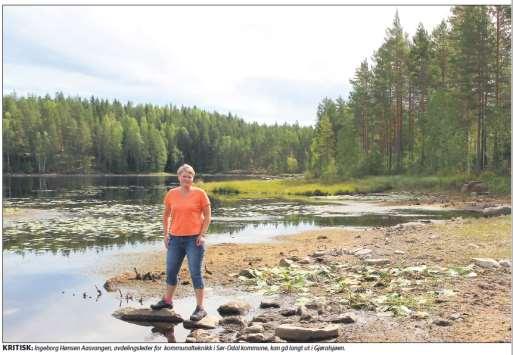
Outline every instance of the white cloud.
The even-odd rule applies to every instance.
[[[14,89],[20,94],[28,93],[45,94],[63,90],[65,94],[92,95],[144,103],[192,105],[225,113],[229,111],[247,120],[269,123],[298,121],[302,124],[313,124],[317,104],[324,96],[347,97],[354,71],[364,58],[369,58],[383,42],[386,27],[390,27],[397,8],[404,28],[412,37],[420,21],[429,30],[449,16],[449,6],[421,6],[398,7],[393,6],[279,7],[218,6],[196,7],[179,6],[165,7],[8,7],[4,8],[4,88],[8,91]]]

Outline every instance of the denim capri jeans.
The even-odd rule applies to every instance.
[[[177,236],[169,235],[168,247],[167,252],[166,271],[167,275],[166,280],[167,284],[171,286],[177,285],[177,276],[180,270],[184,257],[187,256],[188,266],[194,289],[203,289],[204,287],[202,272],[202,263],[205,250],[204,245],[198,246],[197,247],[196,242],[198,235],[190,236]]]

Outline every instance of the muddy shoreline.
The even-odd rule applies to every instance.
[[[298,314],[294,318],[280,316],[278,311],[260,310],[261,316],[269,318],[267,328],[272,329],[283,323],[303,324],[310,327],[328,324],[333,317],[350,314],[355,322],[341,325],[337,342],[511,342],[511,267],[486,268],[475,265],[474,258],[490,258],[506,262],[511,260],[511,215],[497,217],[470,219],[457,218],[453,220],[421,223],[408,223],[402,226],[370,228],[357,231],[340,228],[330,228],[277,237],[273,243],[251,244],[227,243],[209,246],[206,254],[204,275],[207,286],[254,291],[252,277],[243,277],[255,273],[264,273],[273,268],[301,273],[321,266],[340,274],[356,275],[357,285],[332,293],[326,291],[334,281],[330,279],[321,280],[306,289],[310,301],[322,305],[322,311],[313,309],[314,317],[306,321]],[[165,287],[165,248],[160,251],[128,254],[113,258],[100,266],[97,272],[103,275],[113,289],[132,294],[136,297],[160,297]],[[345,304],[344,296],[354,297],[357,291],[376,298],[399,294],[400,301],[410,294],[422,297],[449,289],[450,297],[434,298],[428,306],[405,302],[390,310],[407,309],[407,314],[391,315],[370,301],[359,309],[353,303]],[[411,285],[404,289],[365,281],[369,271],[382,274],[394,269],[403,270],[414,267],[437,268],[444,271],[435,277],[420,274],[407,281]],[[468,208],[481,209],[510,201],[490,197],[462,199],[452,203],[444,196],[422,201],[422,206],[438,206],[444,208]],[[281,305],[281,308],[296,306],[301,294],[300,290],[282,288],[269,296],[280,298],[280,293],[293,301]],[[176,297],[191,296],[192,288],[185,262],[180,275],[181,284]],[[369,260],[386,260],[386,265],[368,267]],[[459,275],[450,275],[450,268],[469,270]],[[361,257],[362,250],[370,250],[368,256]],[[410,203],[415,206],[420,201],[414,200]],[[284,260],[293,261],[287,267]]]

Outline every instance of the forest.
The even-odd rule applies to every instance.
[[[301,127],[297,124],[291,125],[261,125],[254,123],[247,123],[235,116],[207,112],[198,108],[176,107],[171,105],[160,107],[149,104],[133,106],[130,102],[124,105],[119,102],[94,98],[86,99],[65,97],[61,92],[55,96],[18,98],[14,95],[5,96],[3,108],[3,172],[41,173],[90,173],[94,172],[125,173],[175,172],[178,166],[186,162],[191,163],[198,172],[207,173],[236,171],[269,172],[273,173],[286,172],[292,173],[305,171],[308,151],[313,132],[311,127]]]
[[[327,179],[365,175],[414,174],[478,174],[486,170],[503,175],[510,174],[511,154],[511,45],[511,6],[456,6],[451,8],[450,19],[443,21],[429,34],[420,23],[411,40],[403,30],[397,12],[391,27],[387,28],[384,43],[376,49],[370,63],[366,58],[362,61],[352,80],[352,90],[348,100],[325,98],[318,106],[318,117],[311,149],[309,172],[314,176]]]
[[[398,13],[386,30],[384,42],[369,59],[364,59],[356,70],[348,100],[323,98],[317,109],[317,121],[314,127],[302,127],[298,124],[267,125],[247,122],[237,116],[181,106],[123,103],[100,98],[65,97],[62,92],[54,95],[18,97],[15,93],[3,96],[3,172],[9,173],[129,173],[174,172],[179,165],[187,161],[204,174],[235,171],[277,173],[305,173],[309,177],[331,180],[371,175],[412,174],[467,174],[488,171],[502,175],[510,175],[511,153],[511,47],[511,6],[454,6],[448,19],[443,21],[429,34],[420,23],[412,38],[402,28]]]

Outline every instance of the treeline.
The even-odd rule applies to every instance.
[[[485,170],[501,174],[510,174],[511,134],[510,115],[511,105],[511,6],[454,6],[448,21],[443,21],[429,34],[420,23],[412,39],[403,31],[397,12],[391,27],[387,29],[384,42],[374,53],[371,64],[365,59],[356,71],[348,101],[324,99],[318,107],[318,119],[311,148],[310,172],[313,176],[328,178],[404,173],[426,174],[439,173],[479,173]]]
[[[123,104],[115,100],[111,102],[93,97],[89,99],[65,97],[61,92],[53,97],[18,97],[14,94],[3,97],[3,171],[13,173],[79,173],[102,172],[116,173],[175,172],[178,166],[185,162],[191,163],[199,172],[225,172],[233,170],[260,171],[279,173],[304,171],[307,165],[309,148],[313,133],[313,128],[296,125],[263,125],[248,123],[230,114],[209,113],[195,107],[189,108],[185,107]]]

